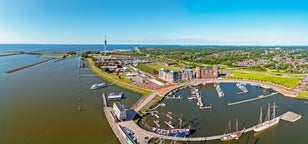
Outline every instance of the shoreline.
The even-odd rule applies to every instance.
[[[142,95],[142,97],[135,102],[132,106],[131,108],[134,109],[140,105],[140,104],[145,105],[137,110],[144,110],[144,107],[151,107],[151,106],[156,104],[157,102],[155,98],[156,97],[163,97],[172,90],[182,86],[184,85],[188,85],[192,83],[231,83],[244,82],[250,84],[257,84],[260,86],[265,85],[282,94],[283,96],[293,98],[297,98],[299,92],[297,92],[291,89],[274,83],[261,81],[240,79],[229,79],[225,78],[219,79],[218,78],[212,79],[195,79],[184,83],[180,83],[167,87],[155,90],[152,90],[139,87],[122,81],[118,79],[116,79],[112,77],[107,73],[102,71],[93,64],[93,60],[90,58],[81,58],[81,59],[86,61],[90,70],[95,74],[106,81],[113,82],[115,85],[125,89]],[[149,96],[154,95],[152,94],[156,94],[156,96],[152,96],[151,100],[143,101]]]
[[[115,84],[115,85],[125,89],[142,95],[143,96],[141,97],[146,96],[152,93],[152,91],[148,89],[142,88],[136,86],[122,81],[118,79],[113,78],[113,77],[107,75],[111,75],[107,73],[102,71],[93,64],[93,60],[90,58],[81,58],[81,59],[86,61],[88,65],[88,67],[94,74],[98,76],[102,79]]]

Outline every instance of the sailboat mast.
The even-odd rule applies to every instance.
[[[236,124],[235,131],[238,132],[238,119],[236,119]]]
[[[275,117],[275,106],[276,108],[275,103],[274,101],[273,108],[273,114],[272,118],[274,119]]]
[[[231,121],[229,119],[228,126],[228,133],[231,133]]]
[[[270,103],[268,103],[268,109],[266,118],[268,118],[265,120],[269,121],[270,119]]]
[[[183,119],[179,118],[179,128],[182,128],[182,120]]]
[[[262,108],[261,106],[260,111],[259,124],[263,123],[262,122]]]

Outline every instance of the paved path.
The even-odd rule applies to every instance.
[[[118,128],[118,123],[114,123],[112,117],[110,113],[112,111],[112,107],[104,107],[104,111],[106,118],[108,122],[116,137],[117,137],[121,144],[125,144],[127,143],[125,139],[120,132]]]
[[[152,100],[157,96],[159,95],[155,92],[147,96],[142,98],[137,104],[136,108],[134,109],[137,113],[138,112],[144,107]]]
[[[215,140],[219,140],[224,134],[212,136],[196,137],[174,137],[161,135],[153,133],[149,131],[145,130],[140,127],[133,121],[124,121],[126,122],[122,122],[118,123],[118,124],[127,128],[131,130],[135,133],[134,135],[138,140],[139,143],[145,143],[144,140],[145,136],[147,136],[150,138],[162,138],[167,140],[180,141],[204,141]],[[253,131],[254,126],[252,126],[252,127],[244,129],[243,132],[243,133],[247,133],[248,132]],[[286,114],[283,114],[278,117],[280,117]]]
[[[156,92],[160,95],[164,95],[173,89],[184,85],[188,85],[194,83],[231,83],[235,83],[242,82],[250,84],[257,84],[261,86],[262,85],[268,86],[272,88],[274,90],[284,95],[284,96],[291,97],[295,97],[297,96],[297,92],[292,89],[287,88],[273,83],[259,81],[249,80],[231,79],[195,79],[195,80],[183,83],[182,83],[168,87],[157,90],[153,90]]]

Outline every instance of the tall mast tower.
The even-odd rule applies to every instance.
[[[106,52],[107,46],[107,42],[106,37],[105,35],[104,48],[104,55],[106,55],[107,51]]]

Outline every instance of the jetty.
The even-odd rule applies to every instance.
[[[106,98],[105,93],[102,93],[103,103],[104,103],[104,107],[107,107],[108,105]]]
[[[28,68],[41,64],[51,60],[55,58],[51,58],[46,60],[45,60],[32,64],[18,68],[6,71],[6,73],[11,73],[22,70]]]
[[[159,104],[153,108],[149,109],[149,111],[154,111],[158,109],[160,107],[165,107],[167,105],[165,103],[161,103]]]
[[[279,93],[277,92],[273,92],[275,93],[272,93],[268,95],[261,95],[255,98],[248,99],[240,101],[230,103],[230,102],[227,104],[228,106],[240,104],[253,101],[265,98],[276,95],[277,94]]]

